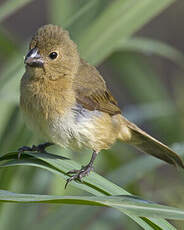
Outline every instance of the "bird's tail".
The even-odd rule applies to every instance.
[[[176,166],[180,166],[180,167],[184,168],[184,165],[182,160],[177,153],[176,153],[168,147],[145,132],[122,116],[121,117],[121,121],[122,127],[119,135],[119,139],[123,140],[123,141],[135,146],[136,148],[141,150],[151,155],[167,162]]]

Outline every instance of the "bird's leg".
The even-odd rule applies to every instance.
[[[89,175],[89,174],[93,169],[93,164],[95,159],[97,155],[97,152],[95,151],[94,150],[91,158],[89,162],[86,166],[82,166],[80,170],[74,170],[67,172],[67,175],[74,174],[74,175],[67,179],[65,186],[65,189],[69,183],[73,180],[77,180],[81,181],[82,178],[88,175]]]
[[[33,147],[24,146],[18,149],[18,159],[20,159],[21,154],[26,151],[34,151],[42,153],[47,153],[47,151],[45,149],[50,146],[54,144],[53,143],[45,142],[47,143],[40,144],[36,146],[34,145],[31,146]]]

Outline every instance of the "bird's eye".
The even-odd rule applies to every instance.
[[[56,58],[57,58],[58,54],[55,52],[51,52],[49,55],[50,59],[52,59],[52,60]]]

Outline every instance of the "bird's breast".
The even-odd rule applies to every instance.
[[[72,148],[78,148],[85,147],[94,148],[95,144],[96,137],[95,136],[95,129],[96,131],[95,121],[96,119],[101,117],[102,113],[101,112],[96,110],[94,111],[90,111],[84,108],[78,104],[74,104],[76,105],[74,106],[62,116],[59,115],[52,120],[49,125],[49,128],[51,136],[52,141],[60,145]]]
[[[59,89],[57,83],[51,87],[47,84],[41,84],[38,82],[31,83],[24,78],[21,84],[21,97],[20,102],[22,110],[28,125],[32,128],[33,131],[41,134],[41,136],[45,137],[46,141],[50,141],[62,146],[73,148],[79,147],[86,147],[98,151],[109,148],[116,140],[120,129],[119,123],[113,117],[106,113],[96,110],[91,111],[76,103],[75,95],[68,85],[60,84],[64,87]]]
[[[20,92],[21,90],[20,102],[20,106],[26,121],[29,127],[35,132],[39,132],[43,136],[49,138],[50,134],[50,125],[59,117],[63,117],[72,107],[75,103],[75,96],[71,88],[70,82],[64,82],[49,81],[51,82],[45,81],[38,81],[30,80],[29,76],[26,73],[21,80],[21,85]]]
[[[120,128],[119,123],[113,121],[112,117],[108,114],[97,110],[91,111],[82,107],[80,104],[76,104],[72,109],[63,116],[58,116],[55,120],[50,123],[50,132],[52,141],[60,145],[76,149],[77,148],[85,147],[93,149],[99,151],[102,149],[107,149],[116,141],[118,133]]]

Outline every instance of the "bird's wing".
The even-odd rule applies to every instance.
[[[78,72],[74,80],[74,82],[73,86],[76,93],[76,97],[77,103],[81,104],[83,107],[89,110],[97,110],[108,113],[108,114],[113,115],[121,113],[116,101],[107,88],[105,82],[95,67],[92,66],[81,60],[81,64],[79,68]]]

